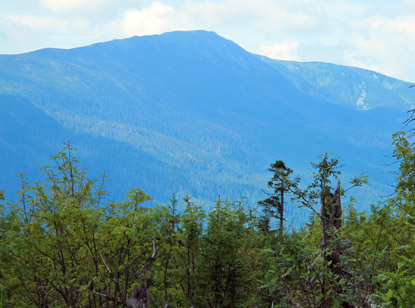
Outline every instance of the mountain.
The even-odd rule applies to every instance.
[[[267,61],[277,69],[300,90],[318,99],[335,104],[347,106],[353,105],[360,110],[365,110],[382,107],[390,107],[404,111],[412,109],[415,103],[413,91],[407,91],[410,84],[375,72],[354,67],[350,67],[326,63],[312,62],[304,63],[289,61],[277,61],[268,59],[263,57],[264,61]]]
[[[344,182],[353,174],[368,173],[371,185],[360,191],[362,208],[368,208],[370,201],[387,192],[391,167],[384,164],[391,164],[391,134],[400,129],[415,99],[415,92],[408,88],[409,84],[371,71],[325,63],[304,63],[273,60],[247,52],[236,44],[212,32],[190,31],[117,40],[74,49],[44,49],[19,55],[0,55],[0,152],[0,188],[4,188],[9,196],[18,188],[19,180],[13,174],[26,171],[30,180],[39,179],[39,168],[47,163],[46,157],[59,151],[63,142],[69,142],[79,149],[76,155],[94,177],[104,170],[109,172],[109,198],[118,199],[125,195],[128,188],[138,185],[160,202],[166,202],[173,191],[181,195],[190,194],[197,200],[215,200],[219,194],[224,198],[234,199],[246,195],[252,203],[264,197],[262,192],[268,180],[267,168],[271,162],[281,159],[301,177],[309,177],[312,171],[310,165],[320,153],[331,152],[347,165],[344,169]]]

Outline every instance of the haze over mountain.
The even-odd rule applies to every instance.
[[[225,198],[249,197],[252,203],[264,197],[262,191],[270,175],[266,170],[271,162],[281,159],[300,176],[308,177],[311,172],[310,161],[315,161],[319,153],[331,152],[346,165],[344,179],[367,171],[371,184],[364,191],[368,201],[386,192],[392,166],[383,165],[391,162],[391,134],[401,128],[407,112],[415,103],[415,92],[408,88],[409,84],[371,71],[325,63],[306,63],[279,61],[252,54],[212,32],[190,31],[117,40],[74,49],[45,49],[25,54],[0,56],[0,153],[0,187],[10,194],[18,188],[17,172],[27,171],[30,180],[39,179],[38,169],[47,163],[47,156],[56,153],[67,140],[79,149],[76,155],[95,177],[103,170],[108,170],[110,198],[121,198],[130,187],[137,185],[161,202],[165,202],[173,191],[203,200],[214,200],[219,193]]]

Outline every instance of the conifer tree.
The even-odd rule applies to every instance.
[[[265,224],[269,224],[271,220],[270,218],[274,218],[279,220],[279,237],[282,241],[284,230],[284,207],[287,199],[287,195],[292,194],[295,190],[299,181],[299,178],[290,179],[290,176],[293,172],[293,170],[287,167],[283,161],[277,160],[276,162],[271,164],[270,168],[268,170],[274,174],[271,179],[268,183],[268,187],[272,189],[273,191],[268,198],[258,203],[264,207],[264,211],[266,215],[263,221]]]

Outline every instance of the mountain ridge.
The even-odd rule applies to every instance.
[[[335,70],[324,88],[311,81],[332,68],[329,64],[323,69],[313,67],[304,73],[308,65],[285,63],[298,68],[294,74],[277,60],[268,60],[248,52],[234,43],[212,32],[181,32],[111,41],[73,49],[44,49],[25,54],[0,56],[0,93],[5,110],[12,110],[16,100],[24,100],[43,112],[63,129],[52,129],[47,137],[53,141],[53,146],[41,147],[43,133],[39,131],[39,142],[35,146],[42,148],[36,155],[44,159],[58,149],[68,136],[95,154],[87,156],[80,148],[80,155],[94,171],[109,169],[110,185],[116,185],[111,194],[117,198],[126,193],[127,188],[143,182],[142,189],[163,203],[173,191],[183,194],[189,193],[202,200],[211,200],[219,194],[231,199],[244,195],[256,200],[261,197],[261,189],[266,187],[268,165],[276,159],[286,159],[288,165],[302,175],[310,173],[309,161],[314,160],[318,154],[330,151],[342,156],[348,165],[356,164],[345,171],[345,175],[368,170],[376,177],[372,188],[368,188],[373,195],[383,190],[387,183],[386,168],[379,166],[391,152],[391,134],[400,128],[406,116],[403,110],[408,101],[415,100],[415,93],[399,94],[408,83],[401,83],[399,90],[392,93],[395,103],[379,104],[368,110],[359,110],[356,106],[356,96],[348,103],[334,103],[336,91],[343,94],[336,97],[347,97],[347,85],[355,83],[358,90],[364,75],[352,76],[346,85],[332,79],[340,74]],[[16,187],[7,184],[7,179],[13,172],[6,161],[1,171],[0,185],[9,191]],[[6,124],[0,132],[0,137],[10,135],[18,128],[19,122],[5,116]],[[0,142],[1,150],[10,157],[10,146],[17,142],[30,154],[31,146],[24,147],[26,137],[21,136],[19,141]],[[364,102],[368,104],[376,101],[377,84],[367,82],[368,89]],[[131,162],[127,155],[137,158],[142,157],[146,164],[134,163],[135,175],[129,176]],[[33,175],[40,166],[26,162],[21,165]],[[115,148],[124,153],[119,162],[111,158],[116,156]],[[56,127],[48,120],[46,126]],[[9,97],[5,104],[4,95]]]

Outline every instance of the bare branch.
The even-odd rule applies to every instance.
[[[112,273],[110,269],[106,263],[101,253],[100,252],[100,256],[104,264],[108,271],[111,275],[112,277]]]
[[[157,251],[157,248],[155,243],[155,239],[156,238],[152,237],[153,251],[152,257],[150,258],[154,259],[156,255]]]
[[[96,291],[92,290],[92,294],[93,293],[99,296],[103,297],[107,299],[107,301],[112,301],[122,305],[124,308],[126,305],[126,304],[124,300],[121,300],[107,295]]]
[[[92,290],[92,294],[93,293],[100,296],[108,298],[107,297],[107,295],[102,293],[100,293],[96,291]]]

